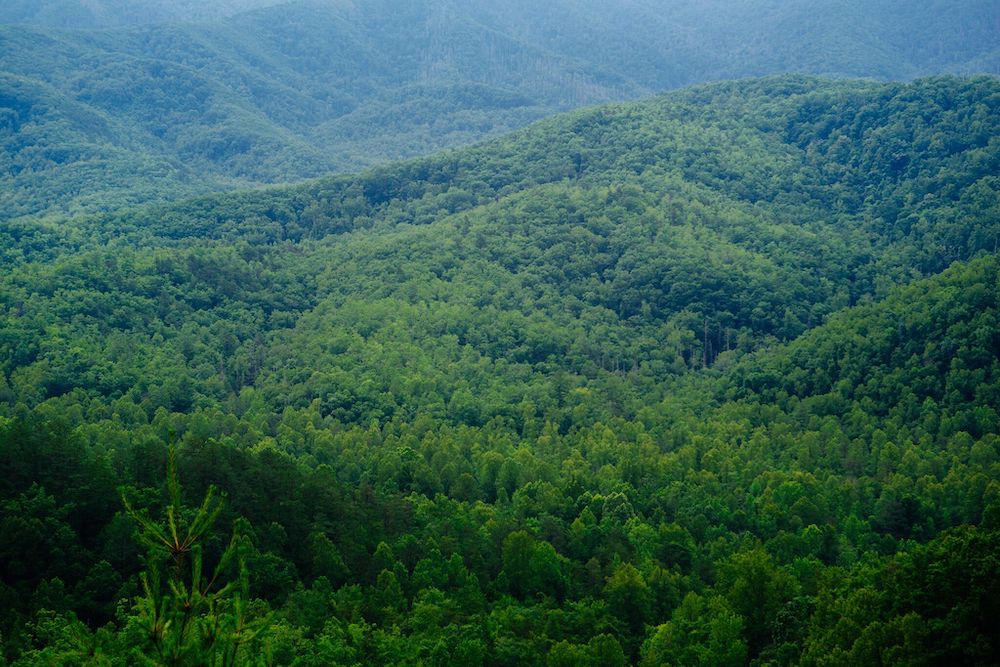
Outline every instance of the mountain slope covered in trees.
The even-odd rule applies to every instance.
[[[159,654],[193,665],[224,654],[247,664],[659,665],[664,664],[992,664],[1000,654],[993,632],[1000,561],[1000,354],[998,288],[1000,85],[992,78],[935,78],[901,85],[780,77],[696,87],[650,100],[569,113],[477,147],[296,186],[50,222],[21,220],[4,228],[0,307],[0,519],[6,539],[0,554],[0,626],[6,659],[14,664],[85,663],[93,656],[122,665]],[[188,552],[135,541],[136,519],[148,537],[168,515],[196,536]],[[195,512],[210,484],[227,494],[213,525],[211,501]],[[172,449],[182,488],[163,481]],[[220,577],[207,587],[193,564],[203,562]]]
[[[7,0],[0,9],[0,23],[74,29],[87,29],[135,25],[204,22],[221,19],[259,8],[281,4],[283,0]]]
[[[683,1],[507,3],[381,0],[365,3],[304,1],[278,5],[203,24],[175,23],[88,30],[18,25],[0,26],[0,150],[8,167],[0,173],[0,217],[101,210],[219,190],[312,177],[473,142],[572,107],[635,97],[701,81],[790,71],[893,79],[953,72],[997,72],[998,8],[986,0],[863,3],[849,0],[818,5],[755,0],[721,3]],[[82,10],[115,15],[114,3],[79,3]],[[6,21],[27,21],[19,3],[5,3]],[[201,15],[174,4],[171,17],[197,19]],[[157,3],[149,3],[139,14],[157,17]],[[41,11],[56,5],[42,1],[31,5]],[[93,26],[83,18],[71,28]]]

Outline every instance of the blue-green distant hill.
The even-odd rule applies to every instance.
[[[119,26],[208,21],[231,16],[253,9],[280,4],[284,0],[5,0],[0,10],[0,22],[4,23],[76,29],[102,28]]]
[[[278,4],[264,0],[230,0],[214,2],[15,0],[0,5],[0,81],[0,217],[103,210],[198,193],[295,180],[425,153],[507,131],[559,110],[648,94],[696,82],[790,71],[894,79],[937,73],[997,72],[1000,65],[1000,4],[988,0],[791,3],[772,0],[706,1],[682,0],[507,2],[432,0],[313,1]]]

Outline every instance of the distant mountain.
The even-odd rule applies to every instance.
[[[0,147],[7,168],[0,172],[0,217],[101,210],[212,191],[295,180],[421,154],[511,130],[559,110],[638,96],[699,81],[790,71],[896,79],[941,72],[999,71],[1000,5],[985,0],[864,3],[846,0],[834,3],[647,1],[462,2],[419,0],[374,0],[364,3],[344,2],[297,2],[262,8],[208,24],[158,25],[86,31],[19,26],[0,27]],[[8,21],[28,21],[25,7],[49,11],[70,27],[142,22],[74,19],[51,3],[8,4],[1,10]],[[163,22],[202,18],[183,4],[147,3],[150,18],[164,6]],[[249,7],[252,3],[214,3],[212,17]],[[111,4],[79,3],[93,12],[113,14]]]
[[[152,24],[213,21],[253,9],[279,4],[286,0],[5,0],[0,9],[0,23],[30,25],[60,28],[83,29]]]

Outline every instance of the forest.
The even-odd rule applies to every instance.
[[[453,0],[201,0],[4,0],[0,5],[0,219],[114,211],[139,205],[349,172],[497,136],[562,111],[614,101],[630,100],[702,82],[789,72],[895,80],[940,74],[1000,73],[1000,5],[993,0],[826,0],[817,3],[780,0]]]
[[[0,228],[0,665],[61,665],[988,665],[1000,663],[1000,391],[1000,82],[994,77],[937,77],[894,83],[784,75],[696,86],[644,100],[573,111],[475,146],[294,185],[222,194],[66,218],[20,218]]]

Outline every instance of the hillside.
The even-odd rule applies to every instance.
[[[7,0],[0,9],[0,23],[9,24],[43,26],[56,28],[87,29],[135,25],[204,22],[222,19],[255,9],[281,4],[284,0]]]
[[[21,220],[2,229],[6,271],[0,280],[0,521],[6,540],[0,555],[0,623],[6,659],[16,666],[94,660],[126,665],[159,653],[189,665],[230,654],[244,664],[658,665],[663,664],[992,664],[1000,652],[987,621],[995,617],[1000,546],[1000,340],[997,336],[1000,85],[994,78],[933,78],[905,84],[774,77],[701,86],[638,102],[573,112],[475,147],[304,184],[51,222]],[[190,550],[163,549],[169,517],[192,535]],[[202,498],[211,484],[227,495],[219,515]],[[216,585],[198,587],[201,562],[218,571]],[[163,477],[176,464],[183,491]]]
[[[839,309],[997,246],[1000,88],[994,80],[929,80],[911,84],[829,83],[802,77],[700,87],[644,103],[574,113],[479,147],[301,187],[227,195],[50,225],[27,222],[8,231],[8,262],[25,264],[8,278],[8,302],[23,301],[17,327],[36,320],[38,343],[8,343],[7,352],[32,358],[30,388],[90,386],[62,370],[67,351],[57,347],[37,358],[33,352],[71,284],[90,289],[89,263],[109,267],[118,279],[99,278],[102,305],[73,326],[97,326],[95,342],[114,331],[106,316],[120,309],[123,332],[140,351],[157,330],[171,348],[181,331],[176,320],[148,321],[149,298],[173,282],[170,300],[157,305],[158,319],[189,313],[208,330],[212,321],[242,322],[223,364],[231,369],[273,330],[295,329],[274,339],[281,352],[259,366],[285,400],[306,401],[340,393],[362,423],[449,402],[458,378],[508,416],[516,416],[506,394],[523,394],[525,379],[507,380],[492,365],[502,362],[546,380],[532,392],[548,396],[558,368],[600,384],[627,370],[648,383],[714,362],[720,354],[794,338]],[[443,371],[428,351],[416,356],[411,347],[439,340],[451,340],[445,353],[453,362],[474,349],[482,368],[455,367],[453,376],[428,394],[402,396],[374,362],[390,346],[423,361],[416,373],[438,378]],[[326,339],[330,325],[363,334],[348,356],[336,347],[337,377],[304,381],[281,377],[326,354],[308,342]],[[246,382],[229,373],[226,386],[205,385],[204,393],[217,401]],[[219,370],[208,360],[191,365],[205,382],[215,383]],[[17,282],[21,271],[40,271],[50,289]],[[623,411],[640,385],[603,404]],[[370,396],[358,396],[357,372],[371,377]],[[442,339],[433,319],[456,337]],[[366,304],[382,304],[369,316]],[[132,332],[136,317],[146,324]]]
[[[205,192],[292,181],[418,155],[503,133],[561,110],[644,95],[701,81],[785,72],[900,79],[931,74],[997,71],[998,8],[987,0],[884,2],[875,7],[853,0],[816,5],[758,0],[718,3],[688,1],[507,3],[380,0],[359,5],[351,2],[293,2],[228,16],[230,9],[264,3],[210,3],[220,18],[195,25],[182,20],[206,18],[183,3],[129,3],[129,8],[156,24],[119,27],[117,3],[5,3],[0,21],[37,24],[0,26],[0,146],[7,168],[0,172],[0,218],[112,210],[150,201],[168,201]],[[78,18],[62,5],[72,5],[91,18]]]

